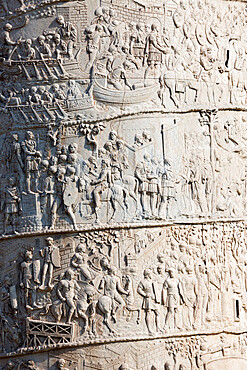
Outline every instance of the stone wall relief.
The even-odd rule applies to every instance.
[[[113,105],[121,103],[125,105],[136,104],[159,97],[162,105],[167,109],[185,109],[189,107],[200,108],[203,104],[209,107],[222,106],[242,106],[246,97],[245,84],[243,76],[246,66],[246,56],[243,45],[244,41],[240,31],[246,26],[240,10],[230,6],[228,14],[225,18],[220,15],[224,13],[223,5],[219,4],[219,8],[209,3],[205,7],[206,17],[202,20],[201,4],[185,4],[181,2],[177,6],[170,21],[170,29],[165,25],[161,25],[157,18],[156,23],[152,20],[144,17],[142,21],[134,22],[129,22],[123,19],[117,8],[113,6],[100,7],[95,10],[95,17],[85,30],[88,59],[84,72],[91,73],[94,97],[98,100]],[[238,19],[237,26],[234,22]]]
[[[61,80],[73,77],[71,71],[79,68],[81,78],[89,81],[87,92],[93,95],[95,100],[104,104],[129,106],[153,100],[158,101],[167,109],[186,109],[191,107],[199,109],[204,105],[212,108],[216,106],[242,106],[246,98],[244,76],[246,61],[245,51],[243,45],[244,13],[232,7],[227,16],[221,20],[220,11],[224,12],[219,5],[219,9],[209,4],[205,7],[208,21],[207,26],[201,18],[199,2],[195,7],[190,4],[179,3],[171,21],[170,30],[161,24],[144,18],[142,22],[128,22],[120,18],[114,7],[98,7],[95,11],[95,16],[89,25],[82,29],[78,28],[73,21],[64,19],[57,8],[57,15],[51,28],[45,30],[34,40],[17,38],[15,41],[11,35],[13,27],[10,21],[3,26],[2,35],[2,63],[5,69],[5,78],[13,79],[12,73],[29,82],[34,80],[42,82],[49,80]],[[4,105],[21,105],[21,92],[15,89],[10,95],[2,94],[1,99]],[[82,43],[77,40],[86,40],[86,55]],[[49,95],[45,90],[43,95],[49,100]],[[80,54],[83,49],[83,57],[80,61]],[[225,35],[225,27],[230,31]],[[21,11],[27,6],[22,4]],[[237,18],[238,32],[235,22]],[[42,92],[45,86],[41,86]]]
[[[244,328],[246,324],[246,285],[245,266],[246,262],[245,227],[243,223],[229,222],[217,224],[205,224],[168,227],[160,230],[142,251],[136,251],[134,240],[131,247],[123,243],[122,237],[114,230],[101,232],[97,231],[78,234],[71,238],[57,240],[50,236],[25,249],[16,259],[11,271],[2,281],[1,296],[1,326],[3,330],[2,344],[9,352],[21,346],[25,348],[35,348],[38,342],[43,347],[60,345],[75,341],[84,342],[91,339],[128,337],[129,329],[139,335],[146,335],[162,337],[180,332],[208,331],[212,323],[217,332],[225,328]],[[129,266],[130,257],[136,253],[141,267]],[[159,244],[159,251],[154,253],[157,244]],[[23,333],[28,333],[27,341]],[[56,326],[56,332],[51,331]],[[14,342],[9,341],[14,336]]]
[[[104,121],[93,125],[80,123],[76,142],[66,139],[65,126],[52,124],[40,134],[34,134],[32,130],[27,130],[22,140],[16,133],[5,136],[2,146],[4,151],[2,183],[6,190],[2,195],[2,211],[4,218],[4,229],[3,234],[11,233],[10,225],[13,233],[26,231],[25,221],[32,212],[26,207],[32,205],[35,209],[33,222],[37,224],[33,227],[53,230],[57,225],[57,221],[62,222],[63,215],[72,228],[77,229],[80,223],[124,222],[130,219],[134,220],[168,218],[168,204],[171,198],[175,196],[173,180],[171,176],[170,164],[152,155],[153,140],[148,130],[143,131],[143,145],[139,147],[124,140],[115,130],[111,130],[108,135],[108,140],[102,143],[101,134],[106,127]],[[87,153],[85,158],[80,145],[85,145],[91,152]],[[140,159],[135,168],[134,162]],[[11,179],[8,186],[6,180]]]

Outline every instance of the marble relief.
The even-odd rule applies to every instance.
[[[247,312],[246,289],[246,188],[247,127],[246,102],[246,4],[240,1],[182,0],[78,0],[0,0],[0,9],[0,330],[0,369],[78,369],[181,370],[246,368],[246,318]]]

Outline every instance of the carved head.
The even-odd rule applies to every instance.
[[[59,369],[63,369],[63,368],[65,365],[66,361],[65,360],[61,358],[61,360],[60,358],[57,362],[57,368]]]
[[[106,150],[110,152],[111,150],[112,152],[113,146],[111,141],[107,141],[104,146]]]
[[[182,241],[181,241],[179,245],[179,249],[181,253],[182,253],[186,252],[187,246],[186,242]]]
[[[96,156],[91,156],[88,158],[88,162],[95,166],[97,166],[97,161],[95,157]],[[103,149],[100,150],[103,151]]]
[[[10,370],[14,369],[16,365],[13,361],[9,360],[7,363],[5,368],[7,369],[5,370]]]
[[[149,130],[146,129],[144,130],[142,135],[144,139],[150,141],[151,139],[151,135]]]
[[[60,25],[64,25],[65,23],[64,17],[61,15],[59,15],[56,19],[57,23]]]
[[[94,13],[97,17],[101,17],[103,14],[103,12],[102,7],[98,7],[98,9],[97,7]]]
[[[145,153],[143,158],[144,158],[145,161],[150,162],[151,161],[151,157],[149,153]]]
[[[18,142],[18,138],[19,140],[18,135],[19,134],[15,133],[13,134],[12,135],[12,140],[16,142]]]
[[[159,253],[157,256],[157,258],[160,263],[164,263],[165,261],[165,255],[163,253]]]
[[[4,27],[5,30],[9,32],[11,31],[13,27],[10,23],[6,23],[6,25]]]
[[[109,275],[116,275],[117,271],[117,268],[114,266],[109,266],[108,271]]]
[[[109,137],[111,141],[112,139],[114,142],[117,138],[117,132],[113,130],[109,133]]]
[[[143,272],[144,278],[150,278],[151,280],[151,277],[152,273],[150,269],[145,269]]]
[[[44,93],[46,90],[45,86],[41,86],[38,88],[38,92],[41,94],[45,94]]]
[[[36,86],[32,86],[30,89],[31,94],[33,94],[34,95],[37,91],[37,87]]]
[[[9,185],[11,186],[15,186],[16,184],[16,178],[13,176],[9,178]]]
[[[32,45],[32,40],[31,39],[27,39],[26,41],[25,39],[25,45],[28,47]]]
[[[102,159],[101,164],[102,168],[108,168],[110,165],[110,163],[108,159]]]
[[[121,140],[117,140],[117,142],[116,142],[118,150],[119,150],[123,149],[124,145],[124,142]]]
[[[77,246],[76,251],[79,253],[85,253],[86,249],[86,246],[81,243]]]
[[[54,42],[58,45],[60,43],[61,39],[60,35],[57,33],[53,36]]]
[[[68,148],[68,151],[71,153],[76,153],[78,148],[78,147],[77,143],[71,143]]]
[[[176,277],[175,276],[175,269],[171,268],[168,270],[169,277],[170,276],[172,278]]]
[[[27,250],[24,255],[26,261],[31,261],[33,257],[33,253],[32,250]]]
[[[46,240],[46,244],[49,246],[52,246],[54,243],[54,239],[52,237],[48,237],[44,240]]]
[[[69,268],[70,269],[66,270],[65,274],[65,278],[69,280],[73,280],[75,275],[74,271],[73,270]]]
[[[45,41],[45,36],[41,35],[38,37],[38,43],[41,45],[43,45]]]

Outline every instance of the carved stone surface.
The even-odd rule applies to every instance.
[[[198,0],[0,0],[0,330],[0,369],[57,370],[125,369],[134,370],[192,370],[247,369],[247,250],[246,246],[247,218],[247,47],[247,9],[244,1]]]

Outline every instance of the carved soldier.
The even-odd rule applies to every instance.
[[[151,270],[147,269],[145,269],[143,273],[144,279],[138,284],[137,291],[143,298],[143,302],[142,307],[145,312],[145,320],[146,324],[149,334],[153,335],[152,326],[152,312],[154,313],[155,317],[155,323],[156,331],[160,331],[160,325],[159,321],[160,317],[159,308],[157,303],[158,301],[158,293],[155,286],[154,282],[152,281]]]
[[[80,274],[86,281],[90,281],[92,280],[92,276],[89,269],[87,261],[87,256],[85,252],[86,252],[86,246],[81,243],[77,246],[76,251],[71,260],[71,266],[77,269],[77,270]]]
[[[126,295],[129,293],[122,288],[120,278],[116,275],[117,269],[113,266],[108,268],[108,275],[104,276],[99,285],[99,290],[103,290],[104,297],[105,296],[110,297],[112,301],[111,312],[112,319],[116,322],[116,313],[120,311],[126,305],[123,299],[120,294],[124,294]]]
[[[23,41],[23,44],[21,49],[21,53],[18,53],[18,58],[21,60],[25,60],[27,61],[35,59],[36,55],[35,50],[32,46],[32,40],[30,39],[26,39],[28,40]]]
[[[41,285],[38,289],[44,290],[46,285],[49,289],[53,287],[52,283],[53,271],[54,267],[59,269],[60,265],[60,256],[59,249],[58,247],[54,245],[54,241],[52,237],[48,237],[47,239],[46,237],[46,242],[47,246],[44,249],[40,250],[40,255],[44,258],[44,262],[42,276]],[[46,282],[46,278],[48,278],[47,281],[47,285],[45,283]]]
[[[7,156],[7,166],[9,171],[15,173],[20,173],[23,169],[24,165],[21,156],[21,146],[19,142],[19,139],[18,134],[15,133],[11,135],[11,142],[9,145]]]
[[[21,40],[22,39],[17,40],[16,42],[11,40],[10,33],[13,28],[13,27],[10,23],[6,23],[4,27],[4,31],[2,31],[0,38],[0,50],[4,58],[8,57],[7,58],[8,61],[12,59],[11,58],[18,45],[20,44]]]
[[[7,226],[9,222],[11,223],[12,227],[13,233],[18,234],[17,230],[18,222],[18,216],[22,214],[22,210],[20,193],[18,188],[16,185],[16,178],[14,177],[10,177],[9,182],[9,184],[7,185],[2,204],[2,209],[4,212],[4,230],[3,235],[6,234],[7,230]]]
[[[24,182],[24,171],[23,173],[24,166],[21,155],[21,144],[19,143],[19,139],[18,134],[15,133],[11,135],[11,141],[8,148],[7,155],[7,167],[9,172],[14,174],[19,177],[18,185],[20,189],[21,193],[23,188]]]
[[[65,211],[71,219],[74,229],[77,230],[77,228],[75,216],[75,211],[78,204],[79,198],[78,199],[79,191],[79,180],[77,176],[76,175],[76,170],[74,167],[68,166],[67,169],[65,178],[64,182],[63,193],[63,203]]]
[[[147,194],[149,189],[148,188],[149,182],[147,178],[147,173],[145,165],[143,162],[139,162],[136,167],[135,171],[135,175],[136,177],[139,181],[139,188],[140,198],[142,209],[142,216],[145,217],[143,218],[148,217],[149,212],[148,203],[148,194]]]
[[[67,55],[68,53],[67,47],[66,43],[62,40],[61,41],[61,37],[59,33],[55,33],[52,40],[51,49],[52,53],[56,59],[61,59],[61,56]]]
[[[41,59],[46,58],[51,58],[52,56],[52,54],[50,46],[46,41],[46,40],[45,36],[41,35],[40,35],[37,40],[38,45],[36,46],[36,50],[37,50]]]
[[[76,290],[80,291],[80,288],[78,284],[75,279],[74,273],[72,269],[67,269],[63,278],[58,284],[57,291],[57,295],[58,297],[61,301],[66,303],[69,308],[68,316],[67,319],[67,323],[71,323],[74,312],[75,314],[76,307],[75,303],[76,297]]]
[[[164,48],[162,44],[161,46],[161,41],[159,37],[158,31],[158,27],[156,24],[152,24],[150,33],[147,37],[146,40],[145,51],[145,55],[147,62],[148,65],[151,69],[154,65],[158,65],[161,63],[162,59],[162,54],[166,52]]]
[[[185,304],[184,313],[184,323],[186,328],[191,328],[194,324],[194,316],[197,298],[198,293],[197,280],[193,273],[194,271],[191,265],[188,265],[186,269],[187,274],[183,279],[183,296]]]
[[[21,270],[20,279],[20,287],[24,289],[24,301],[26,309],[31,309],[33,308],[31,307],[36,305],[36,293],[34,289],[33,278],[33,253],[31,250],[27,250],[24,255],[24,260],[21,264],[20,266]]]
[[[165,320],[165,328],[170,328],[174,329],[178,327],[177,323],[178,321],[178,311],[180,304],[181,301],[183,301],[183,295],[181,283],[177,277],[175,277],[175,270],[171,267],[168,272],[169,276],[169,277],[165,280],[163,288],[163,303],[167,308],[167,312]]]
[[[60,35],[61,39],[66,42],[67,46],[67,53],[71,61],[72,60],[74,59],[73,52],[74,43],[76,40],[77,34],[77,30],[75,26],[70,22],[69,21],[67,22],[65,21],[63,16],[61,15],[59,15],[56,20],[59,26],[58,30],[57,31]]]
[[[54,229],[55,225],[55,222],[57,217],[57,213],[58,209],[62,206],[63,202],[63,192],[65,179],[64,179],[66,171],[66,169],[62,167],[60,167],[57,172],[56,175],[55,185],[54,192],[54,199],[51,208],[51,224],[50,229]]]
[[[197,275],[197,281],[198,291],[196,304],[195,313],[195,324],[197,328],[201,326],[204,326],[206,317],[207,306],[208,300],[208,284],[207,275],[205,270],[205,266],[203,262],[202,262],[198,264]]]
[[[111,182],[111,175],[110,168],[109,170],[110,165],[109,161],[106,159],[102,159],[101,164],[101,168],[102,168],[97,180],[91,182],[91,185],[95,185],[96,186],[94,190],[93,191],[93,197],[95,205],[94,209],[95,209],[96,222],[100,221],[99,220],[99,217],[98,212],[101,206],[101,195],[104,190],[108,188]]]
[[[87,38],[87,51],[89,60],[88,61],[85,68],[85,71],[89,72],[95,61],[101,46],[101,39],[105,33],[103,27],[99,24],[95,24],[97,25],[92,25],[86,28],[85,31]]]
[[[0,314],[14,316],[17,314],[18,303],[17,302],[17,295],[16,286],[12,284],[12,280],[9,275],[6,275],[3,281],[3,284],[1,288],[1,299]]]
[[[40,152],[36,150],[36,141],[34,135],[31,131],[27,131],[26,134],[26,138],[22,143],[21,145],[24,159],[24,167],[26,178],[26,187],[27,193],[30,193],[39,192],[37,187],[38,185],[39,169],[39,165],[41,157],[41,153]],[[33,189],[34,191],[35,192],[31,191],[31,182],[32,178],[34,180],[34,184]]]

